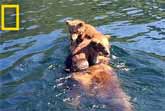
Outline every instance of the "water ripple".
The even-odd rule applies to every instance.
[[[161,40],[164,38],[165,24],[165,19],[162,19],[162,20],[145,24],[137,24],[133,25],[128,23],[127,21],[115,23],[113,23],[110,25],[105,25],[97,28],[102,32],[108,34],[112,34],[112,36],[116,36],[119,38],[124,38],[128,37],[131,39],[128,39],[126,43],[124,42],[114,42],[114,44],[115,44],[122,47],[126,48],[130,48],[131,49],[144,51],[150,53],[154,53],[158,55],[165,56],[165,48],[162,47],[165,47],[165,40]],[[131,41],[133,42],[128,42]],[[142,34],[144,35],[141,35]],[[151,38],[153,39],[150,39]],[[154,39],[156,40],[153,40]]]
[[[1,71],[6,69],[10,67],[20,59],[25,56],[35,53],[43,51],[48,49],[52,47],[53,45],[54,40],[56,40],[59,36],[60,38],[62,34],[61,31],[63,30],[57,30],[55,31],[54,31],[49,34],[45,34],[34,36],[18,39],[14,40],[6,41],[7,42],[1,45],[0,46],[0,53],[3,53],[8,51],[15,50],[13,49],[5,50],[6,47],[11,47],[18,44],[23,44],[28,43],[34,41],[33,45],[32,46],[27,48],[28,49],[21,50],[16,52],[12,55],[6,58],[0,59],[0,69]]]

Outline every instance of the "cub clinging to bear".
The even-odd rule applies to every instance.
[[[67,20],[66,23],[68,27],[70,35],[71,45],[71,53],[66,60],[66,69],[70,69],[72,71],[79,71],[87,68],[92,65],[101,63],[108,64],[109,62],[109,57],[110,53],[109,48],[110,48],[109,41],[110,36],[106,35],[104,35],[100,32],[97,31],[92,25],[88,24],[81,20]]]
[[[89,24],[88,24],[81,20],[75,19],[77,20],[67,20],[66,23],[68,26],[69,31],[70,33],[71,39],[73,42],[77,40],[77,39],[82,40],[82,43],[80,43],[74,53],[75,53],[81,49],[82,47],[86,46],[86,43],[90,41],[92,41],[96,43],[99,43],[104,46],[104,47],[108,54],[110,53],[109,48],[109,42],[108,38],[110,38],[110,36],[106,36],[104,35],[100,32],[96,30],[96,28]]]

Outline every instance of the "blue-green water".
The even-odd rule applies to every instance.
[[[165,111],[165,0],[78,0],[9,0],[4,0],[3,3],[19,2],[21,9],[21,28],[19,32],[4,31],[0,31],[0,111],[60,111],[87,110],[108,111],[111,109],[106,109],[99,107],[99,104],[90,103],[90,100],[86,99],[88,104],[81,104],[81,109],[77,109],[65,101],[69,98],[67,94],[67,90],[64,86],[68,75],[63,71],[64,67],[64,61],[68,54],[68,48],[69,44],[67,30],[64,21],[71,18],[79,18],[84,20],[97,27],[97,29],[103,33],[112,35],[111,43],[112,45],[111,54],[111,64],[118,74],[123,90],[129,95],[136,111]],[[7,23],[11,25],[15,23],[12,21]],[[12,13],[9,17],[14,17]]]

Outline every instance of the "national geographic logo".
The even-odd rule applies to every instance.
[[[5,31],[18,31],[20,28],[20,6],[17,4],[2,4],[1,7],[1,22],[0,26],[1,24],[1,29],[0,30]],[[15,11],[15,15],[14,13],[15,17],[15,26],[6,26],[6,18],[5,17],[7,8],[8,9],[14,9]],[[13,20],[12,22],[14,22]]]

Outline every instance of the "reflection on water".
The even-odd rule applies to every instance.
[[[80,109],[78,109],[66,101],[72,98],[68,98],[66,82],[70,76],[63,71],[64,65],[64,61],[68,53],[68,42],[67,33],[64,21],[67,19],[78,18],[82,19],[96,26],[98,30],[106,34],[112,35],[111,44],[112,42],[111,56],[112,60],[111,63],[118,73],[122,86],[127,93],[131,96],[131,100],[137,111],[165,111],[165,86],[164,88],[165,80],[165,11],[165,2],[162,0],[142,0],[138,1],[122,0],[93,0],[89,1],[79,0],[80,1],[72,0],[32,0],[18,1],[10,0],[8,1],[2,1],[6,3],[9,2],[18,2],[21,6],[21,30],[18,32],[4,31],[0,31],[0,111],[31,111],[36,110],[45,111],[49,110],[52,111],[57,110],[61,111],[86,110],[104,110],[109,110],[103,104],[95,102],[91,102],[89,97],[84,97],[86,104],[81,103]],[[10,14],[11,18],[16,15]],[[14,24],[14,21],[8,24]]]

